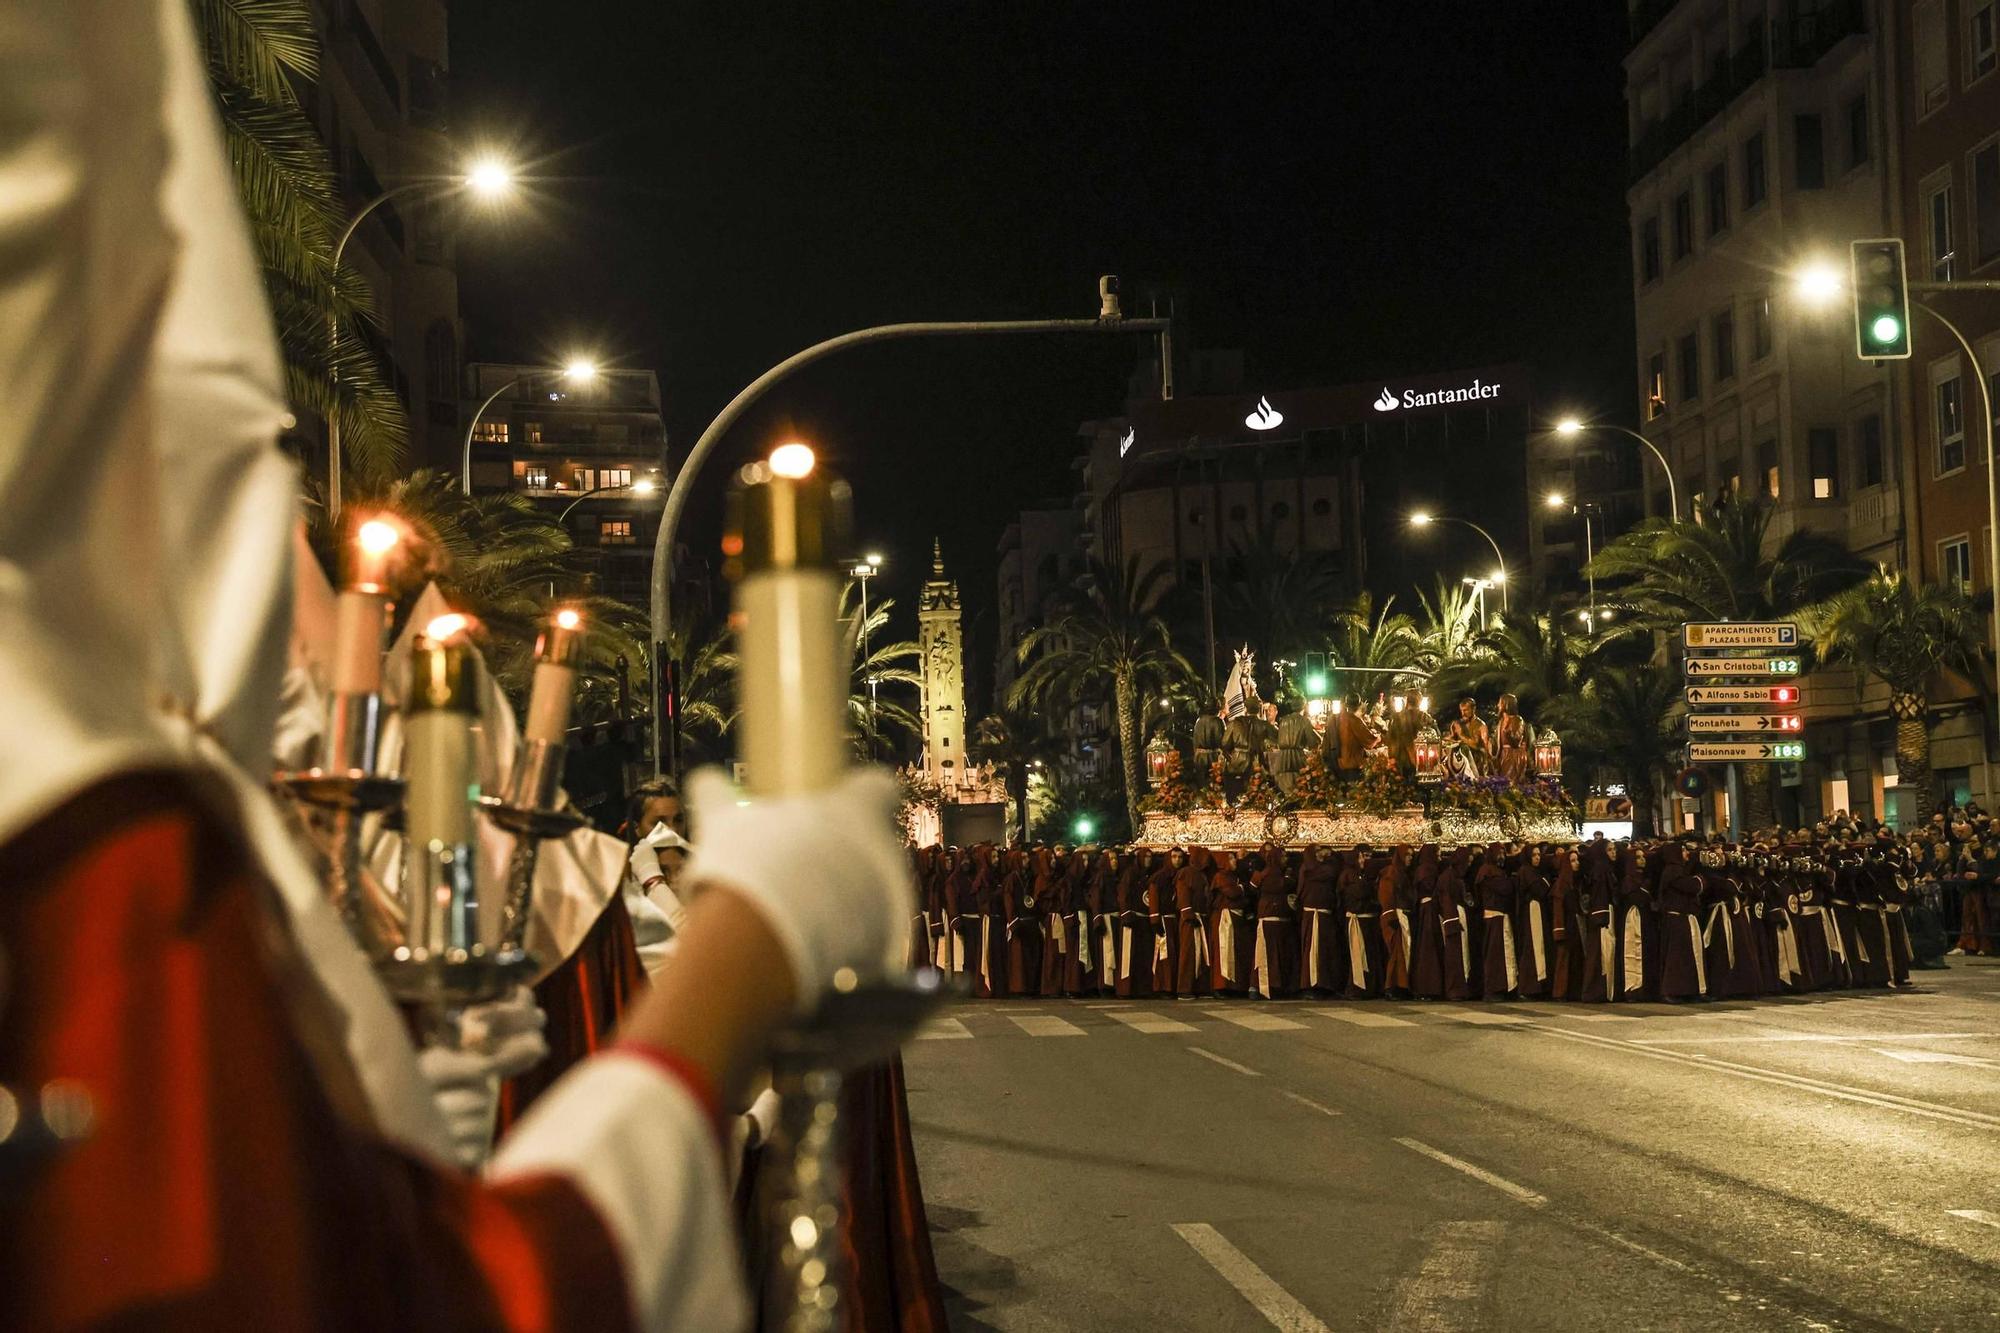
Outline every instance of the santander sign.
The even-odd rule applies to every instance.
[[[1379,412],[1391,412],[1395,410],[1491,400],[1499,396],[1502,387],[1497,383],[1487,384],[1476,377],[1468,387],[1428,391],[1406,390],[1399,396],[1386,386],[1375,400],[1373,406]]]

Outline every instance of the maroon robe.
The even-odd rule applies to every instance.
[[[1034,883],[1023,852],[1008,852],[1009,868],[1002,882],[1003,901],[1006,914],[1007,948],[1006,988],[1010,996],[1033,996],[1039,992],[1044,938],[1044,921],[1034,896]]]
[[[1148,881],[1146,895],[1146,911],[1153,933],[1153,949],[1150,960],[1152,992],[1167,997],[1176,994],[1179,938],[1174,891],[1174,883],[1186,861],[1186,854],[1176,850]]]
[[[1580,902],[1579,867],[1573,850],[1564,849],[1558,853],[1560,862],[1548,895],[1551,960],[1548,998],[1570,1001],[1580,998],[1584,968],[1583,942],[1585,931]]]
[[[1038,907],[1045,915],[1047,924],[1039,992],[1043,997],[1058,997],[1063,994],[1075,945],[1071,910],[1068,904],[1070,885],[1067,860],[1060,856],[1051,856],[1047,877],[1037,892]]]
[[[1174,879],[1175,928],[1177,932],[1175,992],[1181,997],[1204,996],[1211,993],[1212,965],[1208,920],[1210,866],[1211,858],[1206,849],[1196,848]]]
[[[1411,988],[1413,996],[1420,999],[1443,999],[1445,995],[1442,909],[1437,898],[1437,881],[1443,869],[1437,846],[1426,844],[1419,851],[1412,874],[1412,883],[1417,905],[1411,948]]]
[[[1714,993],[1702,930],[1708,886],[1703,877],[1683,862],[1684,849],[1671,843],[1658,852],[1661,867],[1658,893],[1661,946],[1660,996],[1663,1000],[1678,1001],[1710,997]]]
[[[1296,992],[1298,984],[1299,943],[1297,924],[1297,896],[1286,870],[1284,849],[1269,842],[1259,851],[1264,863],[1253,875],[1252,883],[1256,891],[1257,941],[1253,964],[1256,975],[1255,993],[1266,999],[1287,998]]]
[[[1343,987],[1346,977],[1345,917],[1340,908],[1337,886],[1346,873],[1359,873],[1350,865],[1343,870],[1343,862],[1334,860],[1327,849],[1314,845],[1305,850],[1295,883],[1301,944],[1299,986],[1317,995],[1333,994]],[[1354,852],[1343,853],[1343,861],[1352,860]]]
[[[1593,841],[1580,854],[1580,885],[1581,969],[1578,999],[1590,1003],[1607,1002],[1617,998],[1618,950],[1617,898],[1615,874],[1606,845]]]
[[[1119,997],[1142,998],[1152,995],[1153,934],[1147,905],[1152,877],[1159,872],[1150,866],[1135,868],[1135,873],[1119,878],[1117,892],[1117,905],[1119,924],[1119,967],[1116,992]],[[1153,857],[1164,865],[1164,858]]]
[[[1519,988],[1519,956],[1515,920],[1518,903],[1518,888],[1513,875],[1512,860],[1498,844],[1489,847],[1475,877],[1475,892],[1481,924],[1477,965],[1481,973],[1480,994],[1486,1000],[1514,999]]]
[[[1341,934],[1342,998],[1353,1000],[1380,998],[1384,988],[1384,963],[1377,884],[1384,868],[1373,856],[1364,861],[1362,848],[1345,852],[1337,888],[1337,903]]]
[[[1090,917],[1088,909],[1088,893],[1093,860],[1101,860],[1103,853],[1092,856],[1081,850],[1073,853],[1065,878],[1064,905],[1067,913],[1066,926],[1067,951],[1064,958],[1062,993],[1072,997],[1086,997],[1095,994],[1097,989],[1090,940]]]
[[[1407,846],[1397,846],[1376,877],[1376,896],[1383,949],[1383,984],[1385,994],[1406,998],[1411,992],[1414,957],[1414,935],[1419,914],[1419,901],[1411,870],[1411,852]]]
[[[1210,881],[1210,923],[1213,966],[1212,987],[1218,995],[1244,996],[1253,980],[1255,943],[1255,916],[1249,891],[1230,853],[1216,853],[1216,869]]]
[[[633,928],[622,892],[615,892],[575,951],[532,989],[546,1017],[547,1058],[501,1084],[495,1131],[503,1134],[556,1079],[587,1056],[612,1044],[615,1028],[627,1009],[647,987],[647,977],[637,951]]]
[[[1515,874],[1517,897],[1516,934],[1519,977],[1518,991],[1522,998],[1542,998],[1552,993],[1554,960],[1551,908],[1551,887],[1547,875],[1551,853],[1545,845],[1536,847],[1521,860]]]
[[[980,998],[996,998],[1007,994],[1007,963],[1005,906],[999,872],[994,863],[995,852],[991,846],[983,845],[976,849],[972,891],[977,914],[977,932],[971,936],[971,950],[968,965],[974,976],[974,994]]]

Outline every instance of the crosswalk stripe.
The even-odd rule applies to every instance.
[[[974,1035],[961,1020],[949,1017],[942,1017],[933,1020],[922,1028],[916,1035],[916,1040],[926,1040],[970,1038]]]
[[[1559,1017],[1578,1021],[1595,1022],[1610,1022],[1641,1021],[1644,1016],[1635,1014],[1604,1012],[1565,1012],[1559,1012]]]
[[[1967,1209],[1946,1210],[1949,1215],[1991,1227],[2000,1228],[2000,1214],[1985,1210]]]
[[[1027,1035],[1035,1037],[1086,1035],[1084,1030],[1059,1017],[1038,1015],[1020,1016],[1008,1015],[1009,1019]]]
[[[1356,1026],[1378,1028],[1388,1027],[1417,1026],[1413,1021],[1378,1011],[1356,1008],[1311,1008],[1303,1012],[1335,1020]]]
[[[1233,1009],[1213,1009],[1205,1011],[1208,1017],[1223,1020],[1252,1031],[1273,1031],[1302,1029],[1307,1025],[1273,1014],[1255,1010]]]
[[[1110,1011],[1107,1015],[1137,1032],[1147,1034],[1153,1034],[1196,1031],[1192,1025],[1161,1015],[1137,1012]]]
[[[1467,1009],[1451,1011],[1446,1016],[1457,1021],[1477,1025],[1517,1025],[1532,1021],[1528,1016]]]

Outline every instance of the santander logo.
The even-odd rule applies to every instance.
[[[1374,402],[1373,407],[1379,412],[1388,412],[1396,410],[1400,405],[1396,396],[1385,385],[1381,394]]]
[[[1256,410],[1245,418],[1245,425],[1252,430],[1267,431],[1280,426],[1285,419],[1282,414],[1273,408],[1266,397],[1261,397]]]

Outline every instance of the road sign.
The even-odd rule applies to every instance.
[[[1798,685],[1689,685],[1685,687],[1685,700],[1691,708],[1726,706],[1796,707],[1801,702],[1802,692]]]
[[[1683,624],[1683,643],[1686,649],[1697,650],[1779,648],[1786,649],[1797,648],[1799,641],[1797,625],[1790,623],[1751,622],[1691,622]]]
[[[1771,656],[1747,656],[1741,657],[1685,658],[1683,662],[1684,675],[1689,678],[1709,679],[1722,678],[1785,678],[1799,675],[1803,664],[1799,657]]]
[[[1742,741],[1738,742],[1690,742],[1685,749],[1688,764],[1735,762],[1794,761],[1804,758],[1805,746],[1801,741]]]
[[[1689,734],[1750,734],[1795,733],[1802,731],[1802,718],[1796,714],[1691,714],[1686,717]]]

